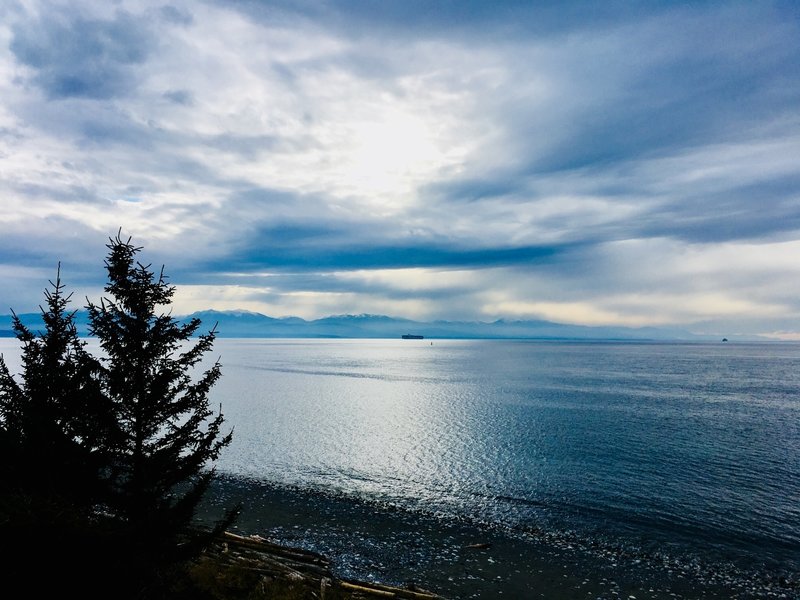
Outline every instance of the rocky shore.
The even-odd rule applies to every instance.
[[[743,571],[732,565],[705,564],[702,560],[677,560],[667,552],[645,555],[623,548],[583,545],[574,537],[532,533],[522,535],[473,523],[439,519],[436,515],[421,515],[392,507],[314,491],[288,489],[261,482],[222,479],[215,484],[204,512],[209,519],[225,505],[241,501],[245,507],[233,531],[244,539],[256,534],[256,539],[277,546],[300,549],[323,561],[329,575],[322,575],[311,584],[316,586],[323,576],[345,582],[359,582],[389,592],[421,590],[449,600],[487,598],[546,598],[550,600],[573,600],[577,598],[647,600],[761,600],[769,598],[800,599],[800,587],[796,574],[785,573],[767,577]]]

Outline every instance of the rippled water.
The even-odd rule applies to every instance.
[[[800,344],[569,343],[565,342],[410,340],[218,340],[215,345],[224,373],[212,392],[235,436],[218,463],[219,472],[305,489],[328,491],[439,518],[472,522],[588,547],[631,549],[642,556],[665,551],[678,558],[695,556],[748,569],[797,574],[800,566]],[[0,340],[8,359],[15,341]]]
[[[220,340],[217,346],[225,374],[213,393],[235,430],[234,441],[219,462],[222,471],[295,486],[330,490],[394,503],[402,507],[514,528],[649,549],[668,547],[741,563],[756,562],[796,571],[800,557],[800,344],[751,344],[580,343],[495,341],[326,340]]]

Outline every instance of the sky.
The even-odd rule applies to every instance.
[[[94,1],[6,0],[0,4],[0,313],[36,311],[58,267],[77,308],[104,295],[106,243],[120,231],[142,249],[142,261],[164,269],[176,289],[172,311],[178,315],[211,308],[311,319],[336,314],[379,314],[423,320],[545,319],[569,324],[683,327],[696,333],[765,335],[800,340],[800,4],[793,2],[532,2],[284,0]]]

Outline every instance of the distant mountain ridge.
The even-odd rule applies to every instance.
[[[405,334],[421,335],[428,339],[540,339],[563,340],[633,340],[720,341],[720,336],[698,335],[678,328],[590,326],[564,324],[541,320],[511,320],[501,319],[489,322],[440,320],[425,322],[374,314],[335,315],[309,321],[298,317],[271,317],[260,313],[243,310],[220,311],[206,310],[175,318],[185,322],[196,317],[202,321],[201,331],[205,331],[216,325],[219,338],[399,338]],[[18,315],[24,324],[35,330],[43,327],[40,313],[27,313]],[[88,336],[88,312],[76,311],[76,323],[80,335]],[[11,315],[0,315],[0,337],[12,337]],[[740,341],[766,339],[755,336],[739,337],[728,335],[727,339]]]

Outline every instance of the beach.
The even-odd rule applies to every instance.
[[[274,543],[320,553],[329,559],[332,572],[339,577],[402,587],[414,585],[450,599],[506,598],[543,598],[565,600],[580,598],[674,600],[800,598],[800,586],[790,573],[767,578],[734,567],[704,564],[702,560],[675,560],[667,551],[662,555],[642,555],[597,544],[590,548],[567,536],[527,535],[482,526],[464,520],[460,522],[412,513],[398,507],[380,506],[365,501],[306,490],[290,489],[265,483],[224,477],[216,481],[199,517],[212,521],[224,506],[241,501],[244,510],[232,531],[241,535],[256,535]]]

